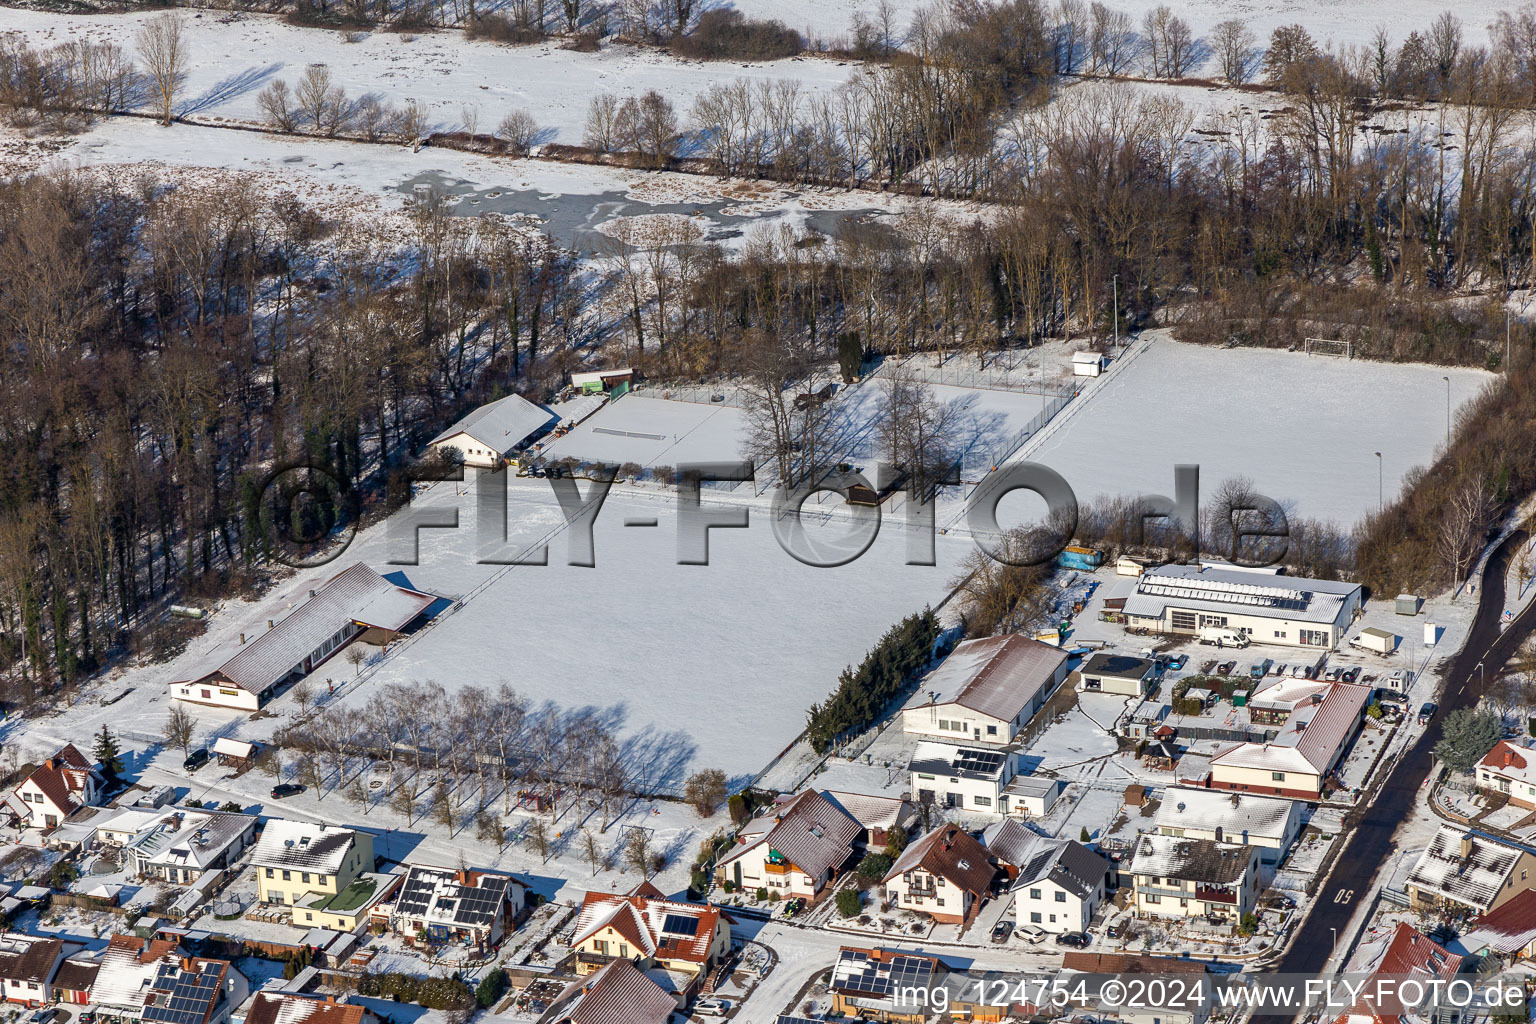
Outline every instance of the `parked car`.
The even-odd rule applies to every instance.
[[[1079,932],[1065,932],[1056,937],[1055,944],[1075,948],[1086,948],[1091,940],[1087,934]]]
[[[1286,677],[1289,673],[1289,664],[1281,663],[1274,668],[1273,673],[1276,677]]]
[[[303,793],[306,788],[303,784],[285,783],[274,786],[269,795],[273,798],[282,798]]]
[[[1022,925],[1018,927],[1018,933],[1028,942],[1032,944],[1037,944],[1043,941],[1046,937],[1047,933],[1039,927],[1034,925]]]
[[[183,768],[189,772],[194,772],[209,762],[211,756],[209,751],[205,748],[201,748],[191,752],[189,756],[184,760]]]
[[[1297,903],[1292,897],[1276,891],[1270,891],[1265,897],[1265,901],[1266,905],[1281,909],[1288,910],[1295,909]]]
[[[58,1012],[57,1008],[52,1006],[45,1006],[34,1011],[28,1018],[30,1024],[48,1024],[57,1016]]]
[[[1345,682],[1353,683],[1360,677],[1362,670],[1360,666],[1352,666],[1341,673],[1340,679]]]
[[[1122,933],[1121,929],[1117,926],[1111,925],[1107,927],[1106,934],[1109,939],[1117,939],[1121,937]]]
[[[1438,705],[1433,702],[1426,702],[1421,706],[1418,716],[1418,723],[1424,724],[1431,720],[1438,711]]]
[[[1265,659],[1256,662],[1251,666],[1249,674],[1252,679],[1261,679],[1268,674],[1274,662],[1271,659]]]
[[[706,997],[697,1000],[694,1006],[694,1012],[702,1015],[723,1016],[729,1011],[729,1003],[725,1000],[713,997]]]
[[[997,943],[1003,943],[1007,942],[1013,930],[1013,922],[1006,920],[1000,920],[992,931],[991,936],[992,942]]]
[[[1188,654],[1180,653],[1171,657],[1168,664],[1169,669],[1173,671],[1178,671],[1183,669],[1188,662]]]
[[[1217,668],[1217,673],[1224,676],[1229,675],[1235,670],[1237,663],[1234,659],[1221,664]]]

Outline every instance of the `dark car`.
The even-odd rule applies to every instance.
[[[1221,676],[1229,675],[1235,670],[1237,663],[1235,660],[1230,660],[1218,666],[1217,671]]]
[[[1012,932],[1014,926],[1012,921],[1004,920],[1000,920],[992,931],[991,936],[992,943],[1006,943]]]
[[[1347,669],[1340,677],[1342,681],[1352,683],[1359,679],[1362,669],[1358,666],[1354,666]]]
[[[206,749],[199,749],[192,752],[185,760],[183,766],[186,771],[190,772],[194,772],[210,761],[210,752]]]
[[[1418,720],[1420,724],[1427,723],[1438,712],[1438,705],[1433,702],[1427,702],[1421,706],[1418,716]]]
[[[284,783],[276,786],[271,790],[270,795],[273,798],[282,798],[299,794],[305,791],[305,786],[301,784]]]
[[[1086,948],[1091,940],[1085,933],[1077,932],[1067,932],[1056,936],[1056,945],[1066,946],[1074,948]]]

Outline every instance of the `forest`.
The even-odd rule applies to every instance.
[[[766,87],[724,80],[681,114],[661,95],[595,98],[577,158],[831,187],[901,190],[932,204],[932,214],[852,224],[834,237],[758,234],[731,251],[683,221],[662,230],[618,232],[603,252],[581,254],[497,216],[455,217],[431,195],[409,210],[404,233],[320,210],[235,171],[208,178],[92,170],[23,174],[0,183],[0,351],[0,655],[23,698],[67,686],[124,652],[175,653],[162,614],[173,599],[239,592],[265,573],[264,484],[275,465],[309,464],[355,488],[362,517],[386,511],[425,441],[473,405],[513,390],[543,400],[594,353],[634,362],[655,381],[738,379],[752,394],[764,452],[787,482],[817,463],[815,416],[788,407],[784,394],[814,366],[916,352],[985,362],[992,353],[1060,338],[1091,346],[1123,327],[1175,324],[1186,341],[1285,347],[1315,335],[1351,339],[1362,356],[1511,370],[1496,389],[1464,414],[1457,439],[1402,497],[1346,538],[1322,530],[1308,557],[1346,562],[1377,592],[1445,585],[1465,570],[1482,534],[1535,483],[1536,419],[1527,414],[1532,331],[1505,318],[1504,297],[1536,283],[1536,8],[1501,15],[1487,48],[1466,45],[1454,14],[1372,47],[1323,48],[1298,25],[1277,30],[1265,46],[1231,22],[1202,42],[1166,7],[1138,26],[1108,6],[1078,0],[950,0],[923,13],[900,39],[871,21],[850,44],[870,63],[838,93],[808,99],[789,81]],[[173,11],[148,22],[133,51],[82,41],[42,50],[0,35],[0,115],[20,131],[70,133],[113,115],[170,116],[179,71],[190,58]],[[262,98],[270,130],[397,144],[426,129],[409,109],[347,98],[319,72]],[[1271,116],[1239,109],[1204,123],[1179,99],[1138,89],[1130,77],[1188,78],[1196,41],[1212,51],[1228,86],[1280,90],[1286,102]],[[935,440],[912,442],[928,409],[912,394],[893,402],[888,443],[927,467]],[[699,13],[678,0],[662,40],[696,29]],[[329,525],[326,509],[309,509],[294,532]],[[534,112],[497,130],[526,141]]]

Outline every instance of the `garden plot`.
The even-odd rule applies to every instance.
[[[1172,494],[1175,464],[1198,463],[1203,494],[1207,501],[1224,479],[1242,476],[1297,515],[1349,526],[1378,505],[1377,451],[1381,451],[1382,493],[1391,500],[1412,468],[1429,462],[1447,434],[1447,382],[1453,411],[1474,397],[1493,376],[1483,371],[1408,364],[1389,364],[1260,349],[1215,349],[1150,335],[1095,387],[1070,405],[1014,458],[1041,462],[1063,474],[1084,503],[1100,495]]]
[[[742,459],[742,443],[747,424],[744,411],[732,406],[668,400],[643,394],[630,394],[610,403],[567,434],[541,447],[540,454],[551,462],[569,457],[581,462],[600,462],[611,465],[634,463],[646,468],[678,465],[691,462],[730,461]]]

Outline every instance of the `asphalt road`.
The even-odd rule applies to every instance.
[[[1445,713],[1475,704],[1479,695],[1478,663],[1483,663],[1487,677],[1492,677],[1536,626],[1536,604],[1524,610],[1507,629],[1500,630],[1500,618],[1506,605],[1504,584],[1511,559],[1528,538],[1524,530],[1513,532],[1491,555],[1483,577],[1479,603],[1465,644],[1450,664],[1437,718],[1397,762],[1368,805],[1345,823],[1351,830],[1332,872],[1287,954],[1272,969],[1275,973],[1319,974],[1335,950],[1335,937],[1342,939],[1359,902],[1367,896],[1377,870],[1392,850],[1392,835],[1408,816],[1433,766],[1431,751],[1440,736]]]

